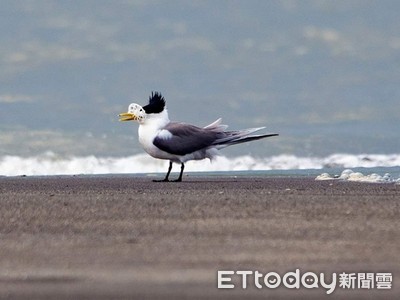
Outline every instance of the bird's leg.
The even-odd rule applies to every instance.
[[[182,177],[184,169],[184,163],[181,163],[181,169],[180,174],[178,178],[179,179],[174,180],[174,182],[180,182],[182,181]]]
[[[153,182],[168,182],[169,180],[169,176],[172,169],[172,161],[170,161],[169,167],[165,178],[162,180],[153,180]]]

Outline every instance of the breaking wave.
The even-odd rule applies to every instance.
[[[146,154],[141,154],[125,157],[108,157],[84,156],[80,157],[72,156],[66,157],[60,156],[52,152],[48,152],[36,156],[26,157],[7,155],[0,157],[0,175],[7,176],[30,175],[61,175],[84,174],[107,174],[130,173],[142,173],[165,172],[168,167],[168,161],[158,160],[150,157]],[[212,162],[207,160],[187,162],[185,170],[190,172],[203,171],[211,172],[216,171],[272,170],[317,169],[365,167],[364,168],[400,166],[400,154],[383,155],[379,154],[362,154],[358,155],[348,154],[335,154],[325,157],[300,157],[292,155],[280,155],[263,158],[254,157],[247,155],[235,157],[229,157],[221,156],[217,158]]]

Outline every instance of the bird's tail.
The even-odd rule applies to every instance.
[[[252,135],[252,134],[265,128],[266,127],[251,128],[242,130],[232,131],[226,131],[227,127],[226,125],[221,125],[221,119],[220,119],[211,124],[203,128],[219,133],[219,138],[214,141],[213,145],[220,149],[233,145],[252,141],[274,136],[278,136],[278,134],[270,134]]]

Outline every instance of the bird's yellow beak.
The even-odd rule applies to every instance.
[[[119,121],[128,121],[132,120],[134,121],[139,119],[133,114],[131,113],[122,113],[120,114],[119,115]]]

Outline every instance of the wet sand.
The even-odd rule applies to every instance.
[[[228,177],[206,177],[186,176],[183,183],[152,183],[151,177],[117,176],[70,176],[66,177],[32,177],[0,178],[0,298],[17,299],[272,299],[396,299],[400,292],[400,185],[356,183],[332,181],[316,181],[312,178]],[[227,290],[217,290],[217,270],[257,270],[263,273],[274,271],[282,275],[298,268],[303,272],[325,273],[329,278],[332,273],[389,272],[393,274],[392,290],[364,289],[345,290],[338,287],[327,297],[325,288],[311,289],[263,288],[259,290],[252,285],[244,290],[239,287]]]

